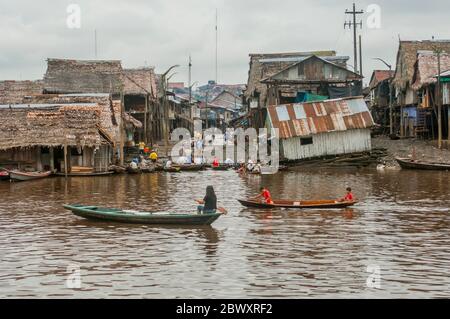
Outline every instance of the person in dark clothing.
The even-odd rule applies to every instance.
[[[217,207],[217,199],[213,186],[207,186],[206,190],[206,194],[203,200],[197,200],[197,202],[201,205],[197,207],[197,209],[199,213],[208,214],[212,214],[216,213]]]

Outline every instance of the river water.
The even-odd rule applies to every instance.
[[[241,177],[233,171],[224,172],[212,171],[173,174],[165,173],[88,178],[51,178],[27,182],[0,182],[0,297],[22,297],[193,298],[372,298],[450,297],[450,172],[392,171],[379,172],[375,169],[299,169],[271,176],[255,176]],[[89,221],[75,216],[62,208],[62,203],[83,203],[131,209],[178,212],[194,212],[196,205],[192,198],[202,198],[207,184],[215,187],[221,205],[230,212],[208,227],[157,227],[145,225],[128,225]],[[352,209],[334,210],[269,210],[244,208],[235,200],[256,194],[261,185],[268,186],[274,198],[296,198],[311,199],[336,198],[344,195],[346,186],[351,186],[361,202]],[[79,269],[81,283],[79,288],[73,286],[73,269]]]

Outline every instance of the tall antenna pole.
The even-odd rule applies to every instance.
[[[191,72],[192,64],[191,55],[189,55],[189,63],[188,65],[189,69],[188,78],[189,94],[189,105],[191,104],[192,96],[191,78]]]
[[[442,131],[442,102],[441,81],[441,59],[442,49],[438,49],[434,51],[437,55],[438,68],[437,87],[437,104],[438,108],[437,112],[438,118],[438,148],[442,150],[442,140],[443,136]]]
[[[97,59],[97,31],[98,30],[94,29],[94,34],[95,50],[95,59]]]
[[[216,17],[215,24],[215,33],[216,37],[215,56],[215,81],[217,85],[218,83],[218,12],[216,8],[216,14],[215,19]]]
[[[360,67],[360,74],[362,77],[363,73],[363,69],[362,52],[362,37],[363,36],[359,35],[359,51]]]
[[[359,27],[362,28],[362,22],[361,20],[358,24],[356,21],[356,16],[364,13],[364,11],[356,11],[356,6],[354,2],[353,4],[353,9],[354,10],[350,11],[347,9],[344,14],[349,14],[353,15],[353,22],[349,21],[351,22],[346,21],[344,25],[345,29],[348,25],[350,29],[351,28],[353,27],[354,39],[354,66],[355,72],[358,72],[358,60],[357,39],[357,26],[361,26]]]

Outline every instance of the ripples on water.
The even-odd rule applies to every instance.
[[[234,172],[205,171],[200,173],[160,174],[90,178],[55,178],[19,183],[0,182],[0,297],[110,297],[183,298],[284,297],[450,297],[449,172],[351,170],[298,170],[271,176],[256,176],[240,177]],[[193,199],[203,197],[206,185],[215,186],[221,206],[227,207],[230,213],[222,217],[210,227],[154,227],[147,225],[125,225],[86,221],[61,208],[63,203],[82,203],[130,209],[181,212],[193,212],[196,206]],[[243,208],[235,199],[256,194],[261,184],[269,187],[274,198],[337,198],[343,195],[347,186],[352,186],[361,203],[349,210],[261,210]],[[67,269],[68,265],[78,265],[81,270],[82,287],[76,290],[66,288]],[[381,289],[367,288],[367,265],[379,266],[381,270]]]

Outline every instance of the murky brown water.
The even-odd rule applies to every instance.
[[[0,182],[0,297],[144,297],[148,298],[277,297],[450,297],[450,173],[442,172],[355,170],[312,170],[281,173],[275,176],[251,176],[243,178],[231,171],[171,174],[165,173],[134,176],[120,176],[93,178],[56,178],[20,183]],[[194,211],[196,206],[192,199],[202,197],[205,185],[214,184],[221,204],[229,209],[229,215],[222,217],[210,227],[154,227],[142,225],[123,225],[86,221],[61,208],[62,203],[84,203],[131,209],[186,212]],[[334,198],[342,195],[347,184],[351,185],[362,202],[353,209],[341,210],[272,210],[244,209],[235,199],[255,194],[262,183],[268,186],[274,197]],[[68,265],[78,265],[81,270],[82,289],[66,288],[67,270]],[[367,266],[378,266],[381,271],[380,289],[366,287]]]

